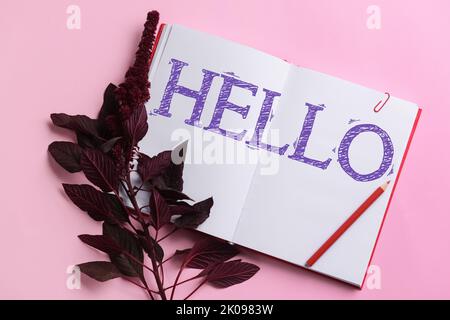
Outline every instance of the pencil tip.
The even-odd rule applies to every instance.
[[[390,180],[388,180],[388,181],[384,183],[381,187],[383,190],[386,190],[390,182]]]

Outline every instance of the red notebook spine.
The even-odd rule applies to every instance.
[[[149,65],[150,65],[152,61],[157,47],[159,43],[160,38],[163,30],[165,28],[166,24],[162,23],[159,28],[153,45],[151,55],[149,61]]]

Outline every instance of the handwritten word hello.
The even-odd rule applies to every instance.
[[[200,90],[196,91],[178,84],[182,69],[190,64],[176,59],[171,59],[172,69],[159,108],[153,110],[156,114],[167,117],[171,117],[170,108],[174,94],[179,94],[194,99],[195,103],[190,118],[183,121],[188,125],[200,127],[200,122],[206,99],[213,81],[217,77],[223,78],[223,82],[212,117],[208,126],[202,128],[241,142],[248,131],[244,130],[239,132],[231,131],[220,127],[223,114],[227,110],[240,114],[244,120],[247,116],[251,106],[240,106],[228,101],[233,87],[237,87],[249,91],[254,97],[258,90],[258,86],[228,75],[202,69],[203,78]],[[346,132],[339,145],[337,160],[344,171],[355,180],[364,182],[374,180],[383,176],[392,164],[394,149],[391,139],[386,131],[374,124],[359,124],[351,128]],[[380,137],[383,147],[383,157],[379,169],[367,174],[358,173],[351,167],[349,159],[349,149],[352,142],[357,136],[366,132],[376,133]],[[290,159],[325,170],[333,159],[318,160],[305,156],[305,152],[314,124],[317,114],[325,109],[323,105],[316,105],[309,103],[304,103],[308,110],[302,125],[300,133],[293,154],[287,155]],[[255,147],[279,154],[284,155],[289,147],[289,143],[282,146],[274,146],[260,141],[270,116],[274,99],[282,94],[262,87],[265,96],[252,138],[245,142],[248,146]]]

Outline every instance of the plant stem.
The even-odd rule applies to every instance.
[[[119,202],[125,212],[128,213],[128,210],[120,196],[117,192],[117,191],[113,189],[113,192],[115,196]],[[131,222],[128,222],[128,223],[135,232],[137,233],[137,230]],[[118,224],[119,226],[121,225],[119,224]]]
[[[164,269],[162,263],[162,261],[159,265],[159,267],[161,271],[161,280],[163,286],[164,284]]]
[[[129,279],[125,278],[124,278],[125,280],[141,288],[142,289],[146,290],[146,287],[139,284]]]
[[[130,194],[123,180],[120,180],[120,182],[122,186],[122,187],[130,199]]]
[[[173,255],[172,255],[164,260],[162,261],[162,265],[163,264],[172,259],[175,255],[174,253]]]
[[[155,299],[152,294],[153,291],[150,289],[146,281],[144,276],[142,276],[141,280],[143,283],[149,295],[152,300],[156,300]]]
[[[158,240],[157,241],[158,243],[165,239],[171,235],[178,230],[180,230],[176,227],[174,227],[174,229],[166,234],[166,235],[162,237]]]
[[[178,283],[177,285],[180,285],[193,280],[198,279],[198,276],[194,276],[194,277],[189,278]],[[173,284],[172,286],[167,287],[163,290],[167,290],[173,287]]]
[[[137,196],[136,195],[132,189],[131,180],[130,182],[130,177],[128,174],[126,182],[128,189],[128,195],[133,206],[139,218],[143,218],[141,216],[141,212],[135,196]]]
[[[151,259],[153,269],[157,271],[155,272],[153,272],[156,283],[162,300],[167,300],[163,286],[159,275],[158,268],[155,258],[156,254],[155,253],[155,249],[153,245],[152,247],[152,251],[153,253]],[[148,230],[147,228],[144,230],[146,237],[150,238],[150,235]]]
[[[128,213],[128,210],[119,194],[118,193],[113,187],[112,189],[114,194],[117,199],[122,207],[124,211]],[[130,254],[126,252],[124,253],[134,261],[150,271],[154,274],[153,270],[140,261]],[[142,277],[141,281],[143,282],[144,286],[152,300],[156,300],[155,299],[152,294],[152,291],[148,286],[144,277]],[[131,195],[128,191],[123,184],[121,180],[122,185],[130,200],[134,200],[133,206],[135,202],[136,204],[136,200],[133,193],[133,197],[131,197]],[[130,221],[128,221],[128,223],[134,231],[138,235],[138,231]],[[128,172],[128,177],[127,183],[130,179],[129,173]],[[137,214],[141,211],[137,210]],[[132,280],[126,279],[130,281]],[[131,183],[128,184],[131,185]]]
[[[142,289],[147,290],[148,288],[149,287],[143,286],[132,280],[128,278],[124,277],[122,278],[129,282],[141,288]],[[158,294],[158,292],[151,290],[150,291],[151,293],[155,293]]]
[[[153,273],[157,287],[158,285],[159,295],[160,295],[162,300],[167,300],[163,286],[159,275],[158,268],[155,258],[155,256],[156,256],[154,247],[152,247],[153,254],[150,258],[154,272]],[[139,214],[140,210],[139,211],[139,206],[136,200],[135,194],[131,183],[130,175],[128,172],[126,179],[126,183],[129,194],[130,200],[136,212]],[[150,235],[147,227],[145,227],[145,223],[142,219],[141,223],[144,233],[147,238],[148,238],[152,237]]]
[[[206,281],[206,277],[190,294],[183,299],[186,300],[190,298],[201,286],[205,284],[207,280]]]
[[[127,252],[124,251],[123,253],[128,257],[132,259],[135,262],[139,264],[143,267],[145,268],[154,274],[155,273],[154,270],[149,267],[140,261],[132,255]]]
[[[175,290],[178,283],[180,277],[185,265],[183,261],[183,264],[181,265],[176,277],[173,286],[172,284],[172,289],[171,293],[170,300],[173,300]]]
[[[162,264],[162,260],[157,266],[161,272],[161,283],[163,287],[164,284],[164,269]],[[158,241],[158,231],[160,230],[156,229],[155,234],[155,241]],[[156,255],[156,252],[155,253]]]

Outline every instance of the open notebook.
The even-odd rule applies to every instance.
[[[184,174],[185,192],[198,201],[213,195],[214,203],[210,218],[199,227],[201,231],[301,266],[376,188],[388,180],[396,181],[420,113],[417,105],[391,96],[380,112],[374,112],[374,107],[385,95],[379,92],[317,72],[293,65],[283,60],[245,46],[217,37],[176,25],[162,25],[150,69],[151,98],[146,106],[149,114],[149,133],[141,143],[141,150],[150,155],[172,148],[189,139]],[[313,270],[358,286],[362,285],[395,184],[391,183],[387,190],[313,266]]]

